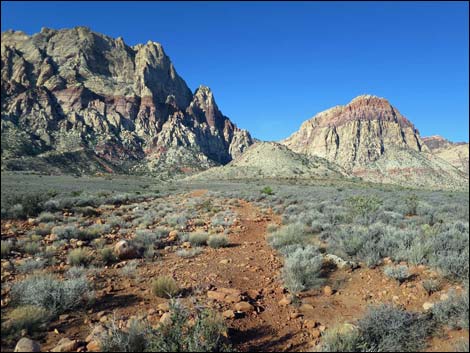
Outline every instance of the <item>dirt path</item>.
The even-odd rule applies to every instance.
[[[260,217],[258,210],[248,202],[240,201],[240,206],[233,209],[239,215],[239,225],[235,228],[241,230],[229,235],[231,247],[216,250],[207,249],[205,254],[199,256],[193,260],[186,260],[182,266],[178,266],[173,275],[178,278],[186,278],[188,271],[192,272],[192,278],[191,283],[213,290],[220,288],[230,288],[235,289],[256,298],[256,292],[260,293],[257,299],[249,299],[256,311],[246,314],[242,318],[229,319],[227,323],[230,329],[230,338],[239,351],[283,351],[287,349],[291,350],[301,342],[300,332],[301,326],[299,321],[289,319],[292,309],[278,304],[284,295],[281,289],[282,285],[277,277],[282,264],[266,241],[266,228],[269,223],[280,222],[275,216],[271,215]],[[222,303],[220,310],[231,309],[233,305]],[[176,257],[175,262],[180,262]]]

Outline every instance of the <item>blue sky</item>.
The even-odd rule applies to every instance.
[[[202,83],[212,88],[220,109],[240,127],[248,129],[255,137],[266,140],[276,140],[286,137],[296,130],[304,120],[331,106],[348,103],[355,96],[366,93],[385,97],[417,126],[423,136],[438,134],[455,141],[468,141],[469,95],[469,23],[467,2],[228,2],[135,2],[2,2],[2,31],[8,29],[22,30],[30,34],[40,31],[40,27],[65,28],[81,25],[114,37],[121,36],[131,45],[152,40],[162,43],[178,71],[193,91]]]

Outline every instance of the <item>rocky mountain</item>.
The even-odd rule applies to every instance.
[[[468,187],[468,180],[462,172],[443,160],[435,157],[420,136],[419,132],[412,123],[385,99],[370,95],[362,95],[354,99],[347,105],[334,107],[318,114],[303,123],[299,130],[281,142],[295,152],[322,157],[343,167],[348,173],[373,182],[396,183],[412,186],[429,187],[456,188]]]
[[[435,136],[423,137],[422,140],[431,151],[434,155],[446,161],[452,165],[468,175],[469,173],[469,144],[464,142],[459,142],[455,143],[448,140],[440,136],[436,135]]]
[[[20,31],[6,31],[1,34],[1,148],[3,169],[23,169],[44,167],[50,170],[85,171],[183,172],[187,172],[227,163],[242,152],[253,142],[249,133],[236,127],[219,109],[209,88],[200,86],[193,94],[176,70],[160,44],[152,41],[130,47],[120,37],[116,39],[94,32],[84,26],[71,29],[55,30],[44,28],[38,33],[30,36]]]
[[[227,165],[215,168],[206,171],[189,178],[202,179],[261,179],[270,178],[293,179],[344,178],[346,175],[343,169],[321,157],[313,156],[309,156],[294,152],[285,146],[274,142],[258,142],[249,147],[243,154],[233,160]]]

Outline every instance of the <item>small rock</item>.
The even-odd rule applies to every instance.
[[[225,299],[226,295],[227,294],[216,291],[209,291],[207,292],[207,296],[209,299],[213,299],[219,301],[223,301]]]
[[[441,301],[445,301],[449,299],[449,295],[447,293],[443,293],[442,295],[441,293],[440,299]]]
[[[434,304],[429,302],[425,302],[422,306],[425,311],[427,311],[433,308]]]
[[[278,304],[281,306],[287,306],[291,304],[292,303],[292,299],[289,297],[283,297],[279,302]]]
[[[78,341],[74,340],[70,340],[69,338],[62,338],[59,342],[56,347],[55,347],[50,351],[55,352],[69,352],[74,351],[77,349],[78,345]]]
[[[246,291],[247,296],[251,299],[254,300],[258,299],[260,295],[260,291],[258,290],[251,290],[253,289]]]
[[[225,264],[223,265],[229,264],[229,260],[227,259],[223,259],[218,262],[221,264]]]
[[[303,314],[299,312],[293,312],[290,314],[290,318],[293,319],[295,319],[299,317],[303,316]]]
[[[87,336],[85,340],[86,343],[92,342],[94,340],[106,331],[106,329],[101,325],[96,325],[92,330],[90,334],[90,335]]]
[[[232,310],[227,310],[223,312],[222,315],[225,318],[235,318],[235,312]]]
[[[304,324],[303,322],[305,328],[310,329],[314,328],[319,324],[314,320],[308,319],[304,321]]]
[[[94,341],[89,342],[86,347],[88,352],[99,352],[101,351],[101,347],[99,343],[97,341],[93,340]]]
[[[168,312],[170,309],[170,304],[167,302],[159,304],[158,303],[157,309],[162,311],[164,312]]]
[[[329,286],[325,286],[323,289],[323,294],[326,296],[331,296],[333,293],[333,289]]]
[[[310,311],[314,310],[314,307],[310,304],[304,303],[306,304],[302,304],[299,308],[300,311],[303,312]]]
[[[321,335],[321,333],[319,329],[315,328],[314,328],[309,331],[312,337],[315,338],[319,338]]]
[[[15,347],[14,352],[40,352],[40,348],[41,348],[39,343],[35,341],[25,337],[22,337],[17,343]]]
[[[250,312],[254,310],[254,307],[250,304],[247,302],[241,301],[243,302],[236,303],[234,307],[236,311],[243,312],[245,313]]]
[[[122,260],[123,259],[127,259],[132,258],[136,256],[136,252],[134,248],[125,240],[121,240],[115,244],[114,248],[114,252],[117,257]]]
[[[171,324],[172,320],[171,319],[171,314],[169,313],[165,313],[161,316],[160,321],[160,323],[164,325]]]

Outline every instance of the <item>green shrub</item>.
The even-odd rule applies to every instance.
[[[82,248],[78,248],[70,251],[68,255],[68,263],[73,266],[86,266],[92,261],[92,257],[90,252],[86,249]]]
[[[44,268],[47,263],[47,259],[27,259],[23,261],[17,266],[17,270],[21,273],[30,273],[40,269]]]
[[[282,248],[292,245],[303,244],[308,242],[310,236],[308,234],[305,226],[299,223],[294,223],[282,227],[269,235],[268,240],[269,243],[273,248],[282,252]]]
[[[11,240],[2,240],[1,243],[0,247],[1,251],[1,258],[4,258],[8,256],[13,248],[13,244]]]
[[[349,206],[351,214],[356,217],[359,216],[366,217],[375,212],[379,209],[383,202],[383,201],[373,196],[353,196],[347,199],[347,205]]]
[[[407,280],[411,277],[411,275],[407,266],[402,265],[400,266],[388,266],[384,268],[384,274],[388,277],[396,280],[400,283],[402,283]]]
[[[66,311],[79,307],[94,297],[88,282],[85,277],[75,278],[62,281],[56,279],[50,275],[32,275],[21,281],[14,284],[12,288],[12,297],[18,304],[27,305],[35,305],[46,309],[53,315],[58,315]]]
[[[422,283],[422,285],[425,291],[430,295],[442,289],[442,282],[438,280],[432,279],[428,279],[430,280],[424,280]]]
[[[152,286],[152,293],[158,297],[165,298],[171,298],[177,296],[180,290],[175,280],[170,277],[161,276],[153,281]]]
[[[411,312],[388,305],[382,305],[368,309],[370,310],[359,320],[358,325],[361,338],[361,351],[370,352],[412,352],[419,351],[424,348],[426,340],[433,332],[433,326],[431,321],[426,317],[420,314]]]
[[[304,247],[298,247],[286,256],[284,266],[282,272],[282,276],[286,287],[293,292],[297,292],[315,288],[322,284],[324,280],[320,278],[322,266],[322,257],[317,248],[311,245],[307,245]]]
[[[25,330],[27,334],[31,335],[46,328],[45,326],[49,319],[49,313],[45,308],[32,305],[23,305],[25,306],[20,306],[14,309],[7,315],[6,314],[8,320],[3,328],[4,328],[7,334],[10,335],[19,336],[22,330]]]
[[[202,253],[203,252],[202,248],[198,247],[190,249],[181,249],[176,252],[176,253],[179,257],[186,258],[191,258],[196,256]]]
[[[322,337],[321,350],[323,352],[356,352],[361,351],[360,344],[360,334],[358,330],[355,326],[348,324],[344,324],[328,329]]]
[[[227,352],[232,351],[229,346],[225,341],[224,336],[226,328],[222,320],[212,312],[204,309],[202,310],[197,307],[194,316],[193,324],[191,324],[191,317],[188,311],[181,305],[173,300],[170,304],[170,320],[163,324],[157,329],[153,329],[146,321],[139,321],[135,320],[131,321],[129,329],[119,329],[114,321],[107,325],[107,332],[100,335],[98,338],[101,350],[112,352],[118,351],[125,352],[136,352],[141,351],[154,352]]]
[[[196,246],[195,247],[207,245],[207,243],[209,236],[207,233],[190,233],[188,239],[192,246]]]
[[[274,195],[274,193],[271,187],[267,186],[265,187],[261,190],[262,195],[263,194],[270,195]]]
[[[432,309],[433,319],[436,323],[455,329],[456,328],[469,328],[469,303],[468,288],[465,294],[459,295],[452,291],[449,295],[449,299],[435,303]]]
[[[24,244],[23,249],[25,252],[26,253],[30,255],[34,255],[40,252],[41,250],[40,243],[35,241],[31,241]]]
[[[207,242],[208,245],[212,248],[216,248],[227,247],[229,243],[227,236],[223,235],[212,235],[214,236],[210,236]]]
[[[57,216],[52,213],[48,212],[41,212],[37,218],[39,222],[53,222],[57,220]]]
[[[109,247],[105,247],[107,248],[103,248],[100,250],[100,254],[102,262],[107,265],[111,264],[117,260],[117,259],[114,253],[113,248]]]

